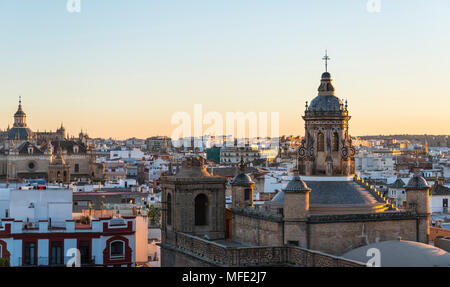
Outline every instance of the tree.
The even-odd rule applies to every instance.
[[[160,207],[154,204],[149,204],[148,207],[148,216],[151,224],[153,225],[155,224],[159,225],[160,219]]]
[[[0,258],[0,267],[10,267],[10,263],[8,258]]]

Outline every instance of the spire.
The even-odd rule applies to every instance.
[[[318,89],[319,93],[319,95],[326,95],[324,96],[330,95],[334,95],[334,88],[332,84],[331,74],[328,71],[328,62],[330,58],[327,53],[327,49],[325,52],[325,56],[322,58],[325,62],[325,72],[322,74],[321,79],[321,83]]]
[[[325,50],[325,56],[322,58],[325,62],[325,71],[328,72],[327,70],[328,62],[328,61],[332,59],[327,55],[327,50]]]
[[[62,148],[59,140],[58,143],[56,157],[52,162],[52,164],[57,164],[64,165],[66,164],[64,159],[63,154]]]
[[[241,173],[245,173],[246,163],[245,165],[244,159],[242,154],[241,153],[241,158],[239,167],[240,167],[239,169]]]

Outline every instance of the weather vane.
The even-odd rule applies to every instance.
[[[330,59],[331,58],[327,55],[327,51],[326,49],[325,55],[322,59],[325,61],[325,65],[326,71],[327,72],[328,59],[329,61]]]

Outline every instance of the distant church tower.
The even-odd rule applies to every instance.
[[[70,165],[65,162],[62,149],[59,145],[57,149],[57,154],[52,154],[51,157],[50,164],[48,168],[48,181],[50,182],[57,183],[70,184]]]
[[[254,183],[250,177],[250,176],[245,173],[245,165],[242,155],[241,158],[239,174],[231,181],[232,191],[232,208],[239,207],[253,207],[253,193]]]
[[[162,185],[162,222],[161,226],[162,236],[162,241],[170,243],[176,241],[175,233],[180,232],[211,239],[221,239],[225,238],[225,190],[226,178],[217,176],[213,176],[208,173],[204,165],[204,159],[200,156],[187,158],[182,164],[181,170],[174,176],[170,176],[162,177],[161,181]]]
[[[299,149],[299,157],[298,166],[300,174],[308,176],[315,175],[324,175],[328,176],[339,175],[345,175],[349,176],[355,174],[355,151],[348,131],[349,127],[348,123],[350,118],[347,107],[347,103],[344,104],[339,98],[335,96],[335,90],[332,84],[331,74],[327,70],[327,61],[330,59],[326,53],[324,58],[326,65],[326,71],[322,74],[321,83],[318,89],[318,96],[313,99],[308,107],[308,101],[303,118],[305,122],[305,136]]]

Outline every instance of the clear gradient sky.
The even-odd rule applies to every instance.
[[[87,130],[91,137],[127,138],[134,136],[143,138],[154,135],[170,135],[175,126],[170,122],[173,113],[179,111],[193,112],[194,103],[203,104],[204,112],[217,111],[224,114],[228,111],[280,112],[280,134],[304,135],[304,123],[300,117],[304,110],[305,101],[315,97],[324,66],[321,60],[326,48],[332,60],[329,65],[338,97],[348,99],[351,116],[350,129],[352,135],[411,133],[418,134],[450,134],[450,0],[381,0],[381,13],[369,13],[366,8],[367,0],[326,1],[266,0],[81,0],[81,13],[68,13],[65,0],[0,0],[0,129],[6,129],[17,107],[18,96],[22,97],[30,128],[34,130],[54,130],[63,122],[70,134],[76,135],[80,129]]]

